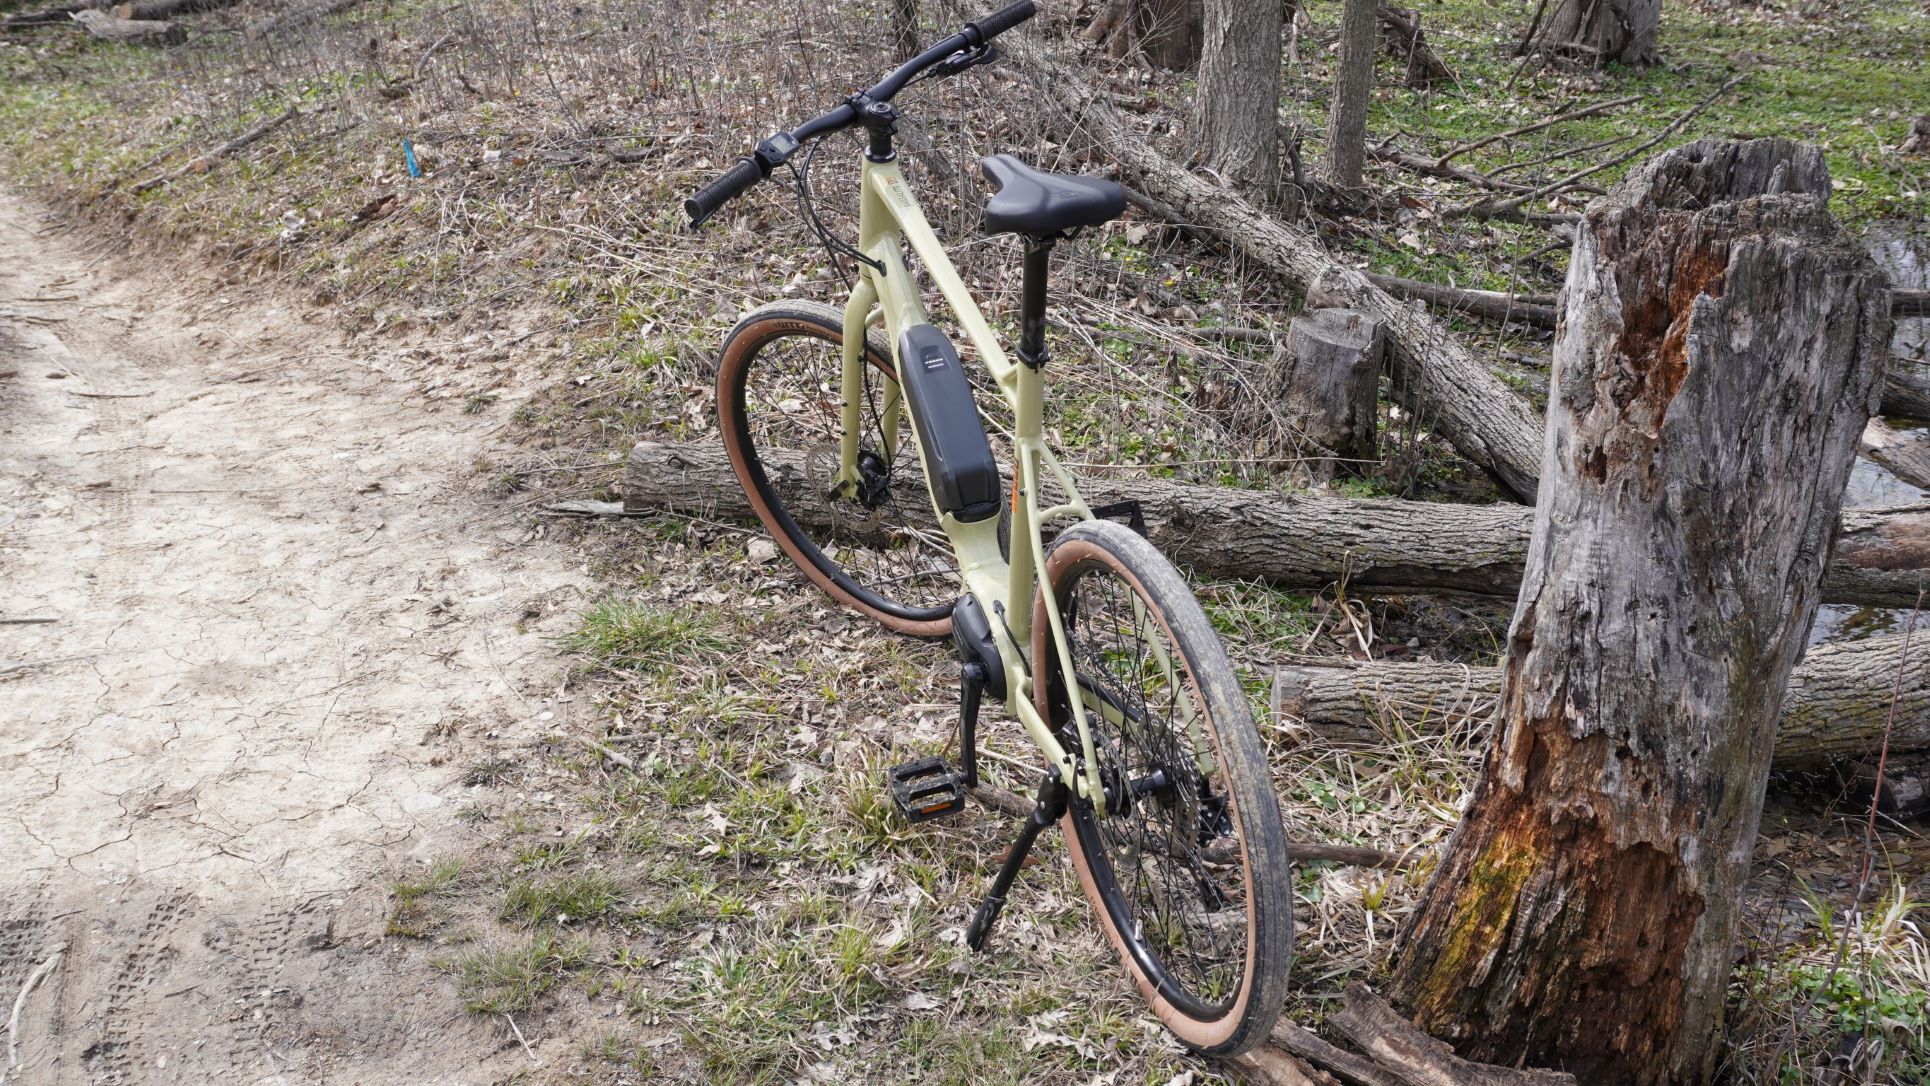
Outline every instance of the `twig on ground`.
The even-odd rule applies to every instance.
[[[1456,145],[1439,156],[1435,161],[1436,167],[1445,167],[1452,158],[1495,143],[1538,131],[1569,121],[1585,118],[1640,101],[1642,96],[1632,95],[1559,114],[1540,121]]]
[[[18,1049],[20,1029],[20,1019],[27,999],[44,977],[57,967],[67,948],[67,943],[57,943],[49,956],[28,976],[14,1002],[6,1027],[8,1035],[8,1069],[14,1069],[20,1066]]]

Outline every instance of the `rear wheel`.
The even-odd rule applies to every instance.
[[[859,487],[837,487],[842,391],[842,313],[814,302],[789,301],[764,305],[747,316],[726,336],[717,377],[720,428],[733,467],[757,516],[799,568],[834,599],[898,632],[935,637],[949,634],[951,608],[961,593],[955,557],[935,518],[908,422],[900,418],[896,441],[885,440],[886,398],[897,391],[888,349],[868,336],[859,417]]]
[[[1043,581],[1060,606],[1076,676],[1068,683],[1058,663],[1041,599],[1036,609],[1034,655],[1041,711],[1063,721],[1071,695],[1085,704],[1108,808],[1102,817],[1090,800],[1074,799],[1064,820],[1078,874],[1099,921],[1143,995],[1166,1026],[1191,1048],[1220,1057],[1243,1052],[1268,1035],[1285,999],[1292,938],[1291,881],[1284,831],[1259,738],[1225,649],[1178,573],[1148,542],[1121,525],[1093,520],[1062,533],[1048,557]]]

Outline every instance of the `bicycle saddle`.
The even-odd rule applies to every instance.
[[[984,207],[983,224],[988,233],[1015,233],[1036,237],[1054,236],[1079,227],[1098,225],[1121,216],[1126,206],[1125,192],[1116,182],[1096,177],[1056,174],[1033,169],[1011,155],[1000,154],[980,159],[981,170],[997,191]]]

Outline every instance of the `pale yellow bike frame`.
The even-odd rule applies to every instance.
[[[1009,360],[911,193],[896,161],[875,162],[866,157],[863,165],[859,248],[877,267],[864,265],[844,312],[840,484],[856,488],[860,405],[865,380],[863,348],[867,327],[881,320],[895,351],[905,329],[930,322],[915,281],[902,257],[907,242],[947,304],[1012,411],[1014,457],[1009,529],[1011,561],[1001,555],[996,517],[964,524],[948,514],[937,513],[958,561],[965,588],[976,597],[992,622],[1003,663],[1008,712],[1018,719],[1073,793],[1089,799],[1103,818],[1106,806],[1084,697],[1069,697],[1085,772],[1034,704],[1033,672],[1027,665],[1032,634],[1034,580],[1045,559],[1040,525],[1059,517],[1093,519],[1092,512],[1043,438],[1043,372]],[[899,421],[911,422],[902,408],[902,387],[887,381],[880,428],[888,459],[899,443]],[[1075,675],[1057,599],[1043,592],[1044,608],[1062,675]],[[1050,473],[1067,495],[1064,501],[1041,511],[1037,501],[1042,471]]]

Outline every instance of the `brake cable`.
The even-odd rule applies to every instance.
[[[811,194],[809,171],[817,149],[822,143],[822,138],[814,141],[806,152],[801,166],[794,160],[787,162],[796,182],[801,214],[829,255],[832,265],[847,289],[852,287],[852,277],[838,257],[842,254],[863,263],[882,275],[886,268],[883,264],[834,236],[821,220]]]

